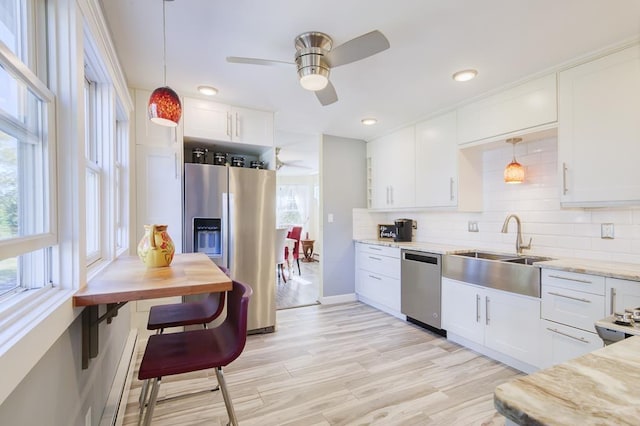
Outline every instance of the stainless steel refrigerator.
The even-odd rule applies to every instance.
[[[275,330],[275,261],[275,207],[275,171],[235,167],[186,163],[184,173],[184,213],[183,252],[204,252],[217,264],[230,270],[231,278],[250,285],[254,291],[249,305],[248,328],[251,332],[270,332]]]

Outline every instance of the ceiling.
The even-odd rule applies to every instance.
[[[302,140],[318,140],[312,135],[325,134],[368,140],[462,101],[597,50],[640,36],[640,0],[431,0],[325,0],[321,2],[282,0],[257,1],[253,0],[176,0],[166,2],[166,59],[167,83],[182,96],[205,97],[197,93],[198,85],[211,85],[219,89],[216,101],[275,112],[276,144],[298,143]],[[261,66],[226,63],[227,55],[294,61],[294,37],[309,30],[325,32],[333,38],[335,46],[375,29],[380,30],[390,40],[390,49],[360,61],[332,69],[330,79],[338,92],[339,101],[323,108],[312,93],[303,89],[298,82],[295,66]],[[101,0],[122,67],[130,86],[151,90],[163,84],[162,0]],[[465,83],[454,82],[451,76],[454,71],[473,67],[479,71],[477,78]],[[363,117],[377,117],[378,124],[367,127],[359,123]],[[300,141],[290,135],[301,135]]]

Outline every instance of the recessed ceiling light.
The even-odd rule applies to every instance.
[[[453,74],[453,80],[461,82],[468,81],[476,77],[477,73],[478,73],[477,70],[473,69],[469,69],[465,70],[462,70],[457,72]]]
[[[363,118],[361,121],[362,124],[365,125],[369,126],[373,125],[377,123],[377,119],[373,118]]]
[[[213,96],[217,94],[218,92],[219,91],[215,88],[211,86],[205,86],[203,85],[198,87],[198,91],[203,94],[209,96]]]

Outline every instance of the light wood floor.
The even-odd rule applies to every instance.
[[[276,309],[286,309],[296,307],[312,305],[318,303],[320,280],[320,262],[306,262],[300,261],[300,274],[294,260],[290,274],[287,270],[287,280],[286,284],[283,280],[276,281]]]
[[[500,384],[522,374],[519,372],[361,303],[350,303],[341,305],[320,305],[278,311],[276,333],[249,336],[243,354],[224,371],[240,425],[504,425],[504,419],[493,408],[493,389]],[[220,425],[228,421],[220,392],[210,392],[157,404],[153,425]],[[211,372],[190,375],[166,377],[160,390],[160,396],[181,394],[190,390],[202,390],[215,383],[215,374]],[[124,420],[124,425],[135,425],[138,419],[138,399],[140,387],[136,368]],[[144,349],[145,341],[138,345],[138,363]]]

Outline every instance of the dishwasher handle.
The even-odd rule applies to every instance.
[[[439,262],[439,258],[435,256],[431,256],[427,255],[412,253],[404,253],[404,260],[407,261],[413,261],[432,264],[437,266]]]

